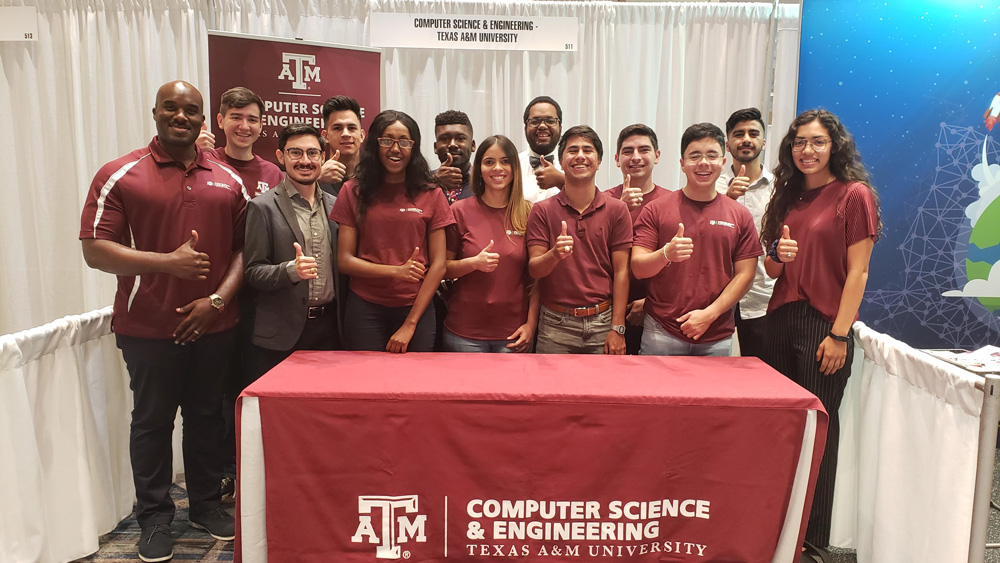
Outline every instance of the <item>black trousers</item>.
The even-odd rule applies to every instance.
[[[767,316],[763,316],[751,319],[740,319],[739,305],[737,304],[735,312],[735,321],[739,343],[740,355],[745,357],[750,356],[763,359],[765,352],[768,335],[767,324]]]
[[[219,505],[222,469],[218,453],[222,442],[223,420],[221,407],[224,381],[232,359],[232,352],[236,337],[236,328],[221,332],[207,334],[195,341],[182,346],[169,339],[149,339],[117,335],[117,343],[122,352],[129,373],[133,399],[132,419],[130,429],[130,456],[137,499],[136,518],[141,527],[171,522],[174,515],[174,504],[169,495],[172,478],[172,439],[173,423],[179,406],[183,419],[183,447],[184,464],[191,514],[201,514]]]
[[[252,379],[245,384],[244,388],[272,369],[297,350],[342,350],[341,339],[337,325],[336,308],[336,302],[332,302],[326,306],[326,312],[320,317],[312,319],[307,319],[301,335],[294,346],[287,350],[274,350],[254,345],[254,366]]]
[[[350,292],[347,298],[345,317],[345,338],[348,350],[367,351],[384,351],[391,337],[402,325],[410,311],[411,306],[397,307],[388,307],[367,301]],[[407,352],[433,352],[435,337],[435,308],[432,300],[418,322],[413,335],[407,347]]]
[[[832,375],[823,375],[819,369],[820,363],[816,361],[816,352],[821,342],[827,337],[832,325],[805,301],[788,303],[767,315],[770,331],[764,359],[768,364],[819,398],[828,414],[829,420],[825,451],[820,466],[805,538],[809,542],[820,547],[829,546],[832,509],[839,443],[839,409],[850,372],[854,352],[853,329],[849,335],[851,339],[847,345],[847,357],[844,366]]]

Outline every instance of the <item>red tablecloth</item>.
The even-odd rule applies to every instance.
[[[371,562],[380,559],[422,561],[697,561],[772,562],[780,534],[799,542],[825,437],[827,416],[816,398],[754,358],[625,357],[480,354],[404,354],[345,352],[298,352],[248,388],[241,398],[241,408],[256,400],[260,421],[241,416],[241,425],[258,424],[262,443],[266,538],[241,536],[241,545],[265,549],[268,560],[282,562]],[[258,484],[253,476],[244,476],[241,458],[241,489]],[[800,481],[798,498],[792,493],[797,471]]]

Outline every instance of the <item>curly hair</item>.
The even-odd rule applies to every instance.
[[[792,150],[792,144],[800,127],[817,120],[829,133],[831,140],[829,170],[837,180],[844,182],[858,182],[864,184],[871,191],[875,204],[877,218],[876,241],[881,235],[883,225],[881,215],[879,195],[871,183],[869,174],[862,162],[853,137],[846,129],[836,115],[824,109],[814,109],[803,112],[791,123],[785,136],[779,146],[778,164],[774,171],[774,195],[767,207],[763,217],[760,238],[765,247],[780,237],[784,220],[791,208],[805,191],[805,176],[795,165]]]
[[[502,135],[495,135],[485,138],[478,148],[472,168],[471,183],[471,188],[474,194],[480,197],[485,193],[485,183],[482,173],[482,162],[486,151],[493,146],[499,146],[510,162],[512,178],[508,188],[508,201],[505,214],[507,223],[512,230],[523,233],[526,228],[527,219],[532,204],[523,198],[522,179],[517,149],[510,139]]]
[[[408,129],[408,133],[414,144],[410,151],[410,158],[405,170],[405,181],[407,197],[412,200],[420,192],[433,188],[430,184],[430,173],[428,164],[422,154],[420,148],[421,135],[417,123],[406,113],[394,110],[385,110],[377,115],[369,128],[367,136],[363,144],[355,178],[355,189],[357,197],[357,218],[363,219],[367,210],[384,184],[386,172],[379,156],[378,139],[391,124],[398,122]]]

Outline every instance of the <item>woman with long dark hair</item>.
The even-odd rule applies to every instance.
[[[471,188],[475,196],[455,202],[452,208],[457,223],[448,229],[447,278],[457,278],[450,298],[443,342],[446,351],[469,352],[527,352],[531,350],[538,319],[539,301],[537,292],[530,291],[531,281],[527,271],[527,251],[524,233],[531,205],[523,197],[517,149],[506,136],[490,136],[480,144],[472,167]]]
[[[809,110],[795,118],[781,144],[774,181],[775,193],[763,217],[761,239],[769,254],[764,266],[769,276],[777,279],[767,312],[770,333],[765,358],[770,365],[820,398],[829,416],[826,450],[820,468],[806,535],[809,549],[828,547],[839,434],[838,412],[853,358],[852,324],[858,319],[858,311],[866,285],[872,248],[882,231],[879,199],[851,136],[836,116],[825,110]]]
[[[420,151],[420,133],[416,122],[404,112],[386,110],[376,116],[365,139],[355,179],[345,184],[329,217],[339,223],[338,256],[341,272],[350,276],[350,292],[347,296],[345,330],[348,350],[432,351],[435,333],[432,297],[445,272],[446,240],[444,228],[455,222],[443,192],[430,184],[428,166]]]

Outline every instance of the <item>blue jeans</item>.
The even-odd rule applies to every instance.
[[[678,338],[667,332],[651,315],[647,314],[644,321],[643,333],[640,351],[640,355],[689,356],[731,356],[732,336],[713,342],[702,342],[692,343]]]
[[[443,337],[444,352],[490,353],[513,353],[512,349],[506,347],[513,340],[479,340],[466,338],[456,335],[445,327]]]

